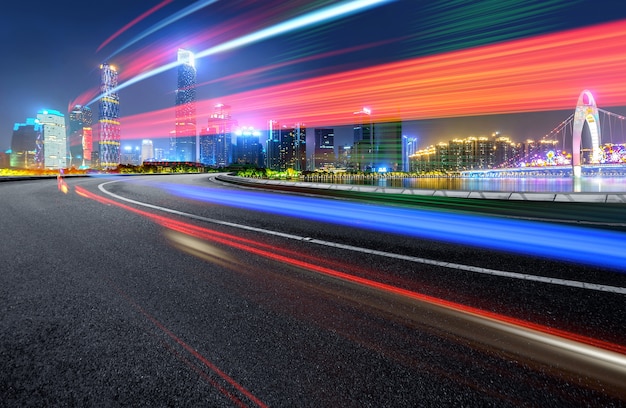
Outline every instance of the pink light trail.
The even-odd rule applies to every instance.
[[[174,0],[165,0],[143,13],[124,26],[116,32],[106,40],[97,48],[96,52],[98,52],[104,47],[112,41],[130,28],[137,24],[147,17],[163,7],[168,4]]]
[[[336,126],[352,124],[354,111],[363,106],[372,107],[374,120],[414,120],[449,117],[573,109],[581,89],[590,89],[603,106],[615,106],[626,105],[626,84],[622,79],[626,64],[626,52],[622,46],[626,41],[626,20],[612,23],[443,54],[407,60],[267,87],[215,98],[197,101],[198,126],[210,115],[216,102],[231,105],[233,114],[239,121],[263,129],[270,118],[281,123],[304,123],[308,126]],[[173,129],[174,113],[172,109],[123,117],[123,137],[134,139],[164,137]]]

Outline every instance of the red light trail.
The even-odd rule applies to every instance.
[[[608,342],[526,321],[460,304],[409,290],[371,280],[291,257],[292,253],[254,241],[237,236],[198,226],[141,210],[113,200],[96,195],[77,185],[76,193],[82,196],[102,203],[119,207],[146,217],[167,228],[176,231],[205,240],[214,242],[280,262],[367,287],[402,296],[407,298],[421,301],[447,309],[490,320],[512,325],[555,336],[622,354],[626,354],[626,346]]]
[[[174,0],[165,0],[143,13],[124,26],[116,32],[106,40],[97,48],[96,52],[100,51],[104,47],[120,35],[147,17],[163,7],[168,4]]]
[[[626,85],[621,78],[626,67],[626,53],[622,45],[626,42],[626,21],[618,22],[488,46],[397,62],[225,96],[221,101],[239,109],[252,111],[257,117],[303,122],[310,126],[352,124],[352,112],[362,106],[370,106],[379,120],[392,119],[412,120],[447,117],[568,109],[572,109],[581,89],[591,89],[606,107],[626,104]],[[206,107],[197,109],[200,115],[208,115]]]
[[[540,363],[549,369],[554,369],[587,386],[623,396],[622,384],[626,369],[626,345],[606,341],[458,303],[336,269],[338,266],[319,259],[283,250],[280,246],[271,246],[252,240],[144,211],[92,193],[77,185],[74,189],[78,195],[109,205],[113,205],[145,217],[166,228],[166,236],[175,248],[209,262],[229,268],[236,272],[246,273],[246,266],[237,261],[241,255],[232,255],[215,247],[211,243],[251,254],[311,273],[318,277],[325,277],[347,285],[345,297],[362,290],[373,290],[377,292],[376,298],[384,298],[388,295],[395,296],[399,306],[406,301],[415,302],[413,307],[430,309],[437,316],[445,316],[444,320],[434,326],[474,342],[478,348],[491,353],[515,354],[530,362]],[[206,367],[219,375],[252,401],[253,396],[245,393],[237,387],[234,379],[224,377],[208,363],[194,354],[192,346],[180,344]],[[190,366],[195,372],[201,369],[190,362]],[[350,265],[340,265],[342,269],[350,270]],[[160,329],[172,337],[165,327]],[[420,314],[415,317],[419,323]],[[159,322],[154,322],[159,328]]]
[[[149,313],[129,296],[110,281],[109,283],[112,287],[143,316],[188,353],[199,361],[206,367],[239,392],[239,393],[257,406],[263,408],[267,407],[267,405],[209,360],[203,355],[170,330],[162,323]],[[242,400],[222,386],[192,362],[172,349],[168,347],[172,353],[200,375],[204,379],[232,401],[237,407],[246,407],[247,405]]]

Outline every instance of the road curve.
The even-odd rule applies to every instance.
[[[384,205],[339,198],[300,197],[291,193],[258,192],[214,182],[207,174],[24,181],[0,184],[0,225],[4,234],[0,318],[1,391],[6,405],[295,406],[554,406],[623,405],[626,401],[626,342],[623,335],[626,324],[623,316],[626,276],[618,266],[570,261],[542,254],[500,249],[382,228],[387,224]],[[462,222],[452,210],[411,207],[407,217]],[[575,227],[579,238],[573,245],[584,245],[586,235],[601,239],[620,238],[622,232]],[[336,219],[344,206],[351,212],[349,224]],[[545,222],[537,226],[537,236],[555,226]],[[493,218],[480,218],[486,229],[496,226]],[[251,205],[233,204],[238,196]]]

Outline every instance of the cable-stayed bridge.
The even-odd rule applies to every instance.
[[[543,137],[543,141],[552,141],[554,149],[542,154],[549,154],[538,166],[534,165],[528,166],[510,165],[495,169],[462,171],[461,175],[465,177],[485,177],[494,178],[501,177],[584,176],[612,176],[621,177],[626,176],[626,137],[624,131],[626,118],[622,115],[598,108],[592,95],[588,90],[584,90],[579,97],[575,111],[566,119],[560,123],[551,131]],[[528,150],[522,158],[516,158],[515,163],[532,163],[534,159],[530,155],[538,153]],[[566,164],[561,160],[556,160],[560,154],[565,152],[571,148]]]

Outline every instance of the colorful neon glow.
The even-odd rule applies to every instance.
[[[197,59],[218,53],[231,50],[293,31],[302,29],[322,22],[326,22],[343,17],[392,1],[393,0],[355,0],[350,2],[328,7],[292,19],[258,31],[223,43],[196,53]],[[178,66],[179,62],[172,62],[147,72],[140,74],[116,87],[113,91],[117,92],[129,86],[154,76]],[[90,105],[98,99],[97,97],[85,105]]]
[[[392,1],[393,0],[359,0],[328,7],[321,10],[312,12],[307,14],[261,30],[207,49],[198,53],[198,58],[204,57],[218,53],[231,50],[289,32],[320,23],[331,21],[338,18],[347,16],[354,13]]]
[[[227,384],[236,390],[241,395],[260,408],[265,408],[267,405],[216,365],[177,335],[169,329],[155,317],[149,313],[132,298],[113,283],[109,282],[112,287],[130,304],[143,316],[172,340],[176,344],[202,364],[206,368],[223,380]],[[249,406],[243,402],[241,398],[221,385],[204,372],[200,367],[172,350],[172,353],[199,374],[204,379],[213,386],[225,396],[231,400],[235,406],[242,407]],[[85,196],[82,192],[78,194]]]
[[[581,174],[581,150],[582,144],[581,142],[583,126],[585,121],[589,127],[591,136],[592,154],[591,163],[599,163],[601,158],[600,141],[600,134],[598,109],[594,97],[588,90],[584,90],[579,97],[574,115],[573,134],[573,142],[572,163],[574,167],[574,174],[579,177]]]
[[[252,87],[257,87],[262,84],[261,80],[257,79],[257,75],[264,73],[271,72],[283,67],[335,56],[346,54],[370,48],[373,48],[399,41],[399,39],[391,39],[373,43],[360,45],[344,49],[335,50],[318,54],[310,55],[295,59],[257,68],[250,70],[218,78],[198,84],[198,87],[205,86],[220,82],[237,80],[240,85],[243,79],[246,81],[245,85]],[[271,77],[275,80],[277,78]]]
[[[511,252],[615,269],[622,272],[626,271],[626,254],[621,254],[619,250],[626,239],[626,235],[621,233],[518,220],[448,213],[433,211],[369,205],[339,201],[331,201],[307,197],[289,196],[238,190],[234,192],[181,185],[163,184],[161,188],[173,195],[201,201],[292,217],[303,218],[322,222],[410,236]]]
[[[626,40],[626,21],[614,23],[439,55],[403,61],[291,83],[233,95],[226,98],[232,106],[250,107],[254,116],[276,118],[279,122],[298,118],[310,126],[329,124],[351,124],[353,107],[372,101],[372,108],[380,119],[398,117],[408,120],[475,115],[568,109],[572,109],[572,88],[577,95],[585,83],[597,95],[602,95],[603,106],[616,106],[626,103],[626,86],[621,78],[626,56],[621,46]]]
[[[626,62],[626,53],[622,46],[626,41],[626,20],[591,27],[488,46],[397,62],[298,81],[225,96],[218,99],[200,100],[197,104],[197,117],[209,117],[216,103],[225,102],[242,112],[240,120],[264,130],[268,116],[280,122],[301,121],[309,127],[352,124],[354,107],[369,104],[377,114],[377,121],[389,117],[400,117],[404,120],[416,120],[432,118],[572,109],[577,94],[586,87],[601,97],[603,106],[618,106],[626,104],[626,83],[621,80]],[[166,109],[125,117],[124,123],[130,137],[140,139],[145,138],[166,137],[171,130],[171,118],[174,114],[173,110]],[[142,80],[136,77],[129,82]]]
[[[177,12],[146,30],[141,33],[109,56],[111,58],[127,48],[161,29],[166,27],[171,24],[209,5],[214,3],[219,0],[207,0],[203,1],[199,1]]]
[[[292,251],[284,251],[279,248],[269,246],[259,242],[199,226],[148,212],[92,193],[80,186],[76,186],[75,190],[78,195],[94,200],[107,205],[113,205],[134,213],[144,216],[169,229],[204,240],[217,243],[276,261],[308,270],[345,281],[376,289],[439,306],[443,308],[501,323],[539,332],[610,351],[617,354],[611,357],[623,362],[626,351],[626,346],[604,341],[546,326],[453,302],[361,277],[340,271],[325,265],[302,260],[299,253],[294,257]],[[226,191],[220,189],[220,194]]]

